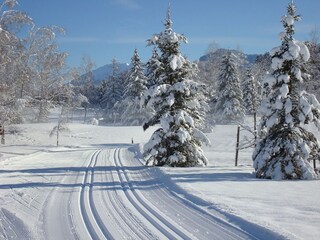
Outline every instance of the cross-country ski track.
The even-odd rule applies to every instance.
[[[16,178],[15,183],[0,186],[2,189],[7,188],[23,197],[36,194],[34,200],[27,203],[24,212],[32,211],[37,218],[34,229],[28,231],[20,226],[14,226],[15,223],[24,226],[20,221],[11,221],[10,231],[6,230],[5,223],[2,223],[3,239],[9,238],[18,239],[26,238],[57,239],[261,239],[261,236],[273,237],[278,235],[264,229],[263,233],[255,234],[259,232],[259,227],[247,222],[248,230],[256,229],[253,234],[227,221],[227,217],[218,212],[199,206],[181,195],[158,168],[145,166],[139,157],[138,148],[133,145],[119,144],[112,144],[108,145],[102,145],[96,148],[85,148],[49,151],[32,154],[34,168],[25,168],[13,170],[3,170],[1,174],[6,174]],[[58,166],[54,168],[37,167],[36,164],[46,159],[57,159]],[[72,166],[59,166],[65,157]],[[19,179],[24,179],[25,184],[21,185]],[[10,212],[2,208],[2,212]]]
[[[251,149],[241,151],[239,166],[234,168],[234,149],[237,126],[220,126],[208,135],[212,145],[203,147],[209,162],[207,167],[180,168],[162,167],[146,167],[142,155],[143,147],[155,129],[145,132],[139,127],[110,127],[73,123],[69,125],[71,132],[61,135],[61,146],[55,147],[56,140],[48,136],[55,123],[45,124],[25,124],[13,126],[6,136],[6,144],[0,146],[0,239],[36,240],[40,239],[53,240],[60,239],[197,239],[254,239],[267,240],[271,239],[316,240],[320,233],[318,225],[320,209],[316,199],[320,198],[319,181],[277,181],[256,179],[252,173]],[[135,144],[129,144],[133,138]]]

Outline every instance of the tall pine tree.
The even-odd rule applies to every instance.
[[[110,123],[119,121],[120,115],[119,117],[118,109],[115,108],[115,104],[123,99],[124,85],[124,80],[121,74],[117,60],[114,58],[112,61],[112,73],[107,80],[108,81],[103,82],[104,86],[102,86],[101,91],[104,91],[101,98],[100,103],[101,107],[105,110],[104,119],[105,121]]]
[[[113,58],[112,61],[112,72],[106,82],[106,86],[105,91],[101,100],[101,104],[104,109],[109,110],[113,109],[115,103],[121,99],[123,95],[123,82],[121,81],[120,74],[119,64],[115,58]]]
[[[154,165],[161,166],[166,165],[176,167],[187,167],[207,164],[207,160],[201,148],[202,143],[207,141],[206,137],[197,127],[203,120],[203,112],[200,105],[205,105],[202,86],[193,81],[196,67],[181,55],[179,47],[181,42],[187,42],[186,38],[182,35],[173,32],[169,8],[165,25],[165,30],[159,34],[155,35],[149,40],[149,44],[157,46],[161,52],[159,71],[159,75],[156,81],[158,83],[151,87],[146,93],[144,97],[146,106],[151,106],[155,109],[155,113],[151,119],[144,125],[144,129],[160,123],[160,127],[154,132],[150,140],[145,146],[144,156],[148,165]]]
[[[125,125],[141,125],[150,117],[150,113],[146,109],[141,107],[141,97],[143,93],[147,90],[147,79],[144,74],[144,69],[141,62],[137,49],[135,49],[133,56],[131,60],[131,68],[128,74],[127,82],[126,87],[124,93],[124,100],[123,100],[117,104],[119,108],[123,111],[121,118],[121,123]]]
[[[282,21],[285,31],[280,35],[282,42],[281,46],[275,48],[271,51],[272,63],[272,70],[267,78],[268,84],[271,89],[270,93],[267,98],[262,101],[261,110],[262,115],[261,126],[261,138],[257,145],[253,155],[254,166],[257,178],[286,179],[316,179],[318,176],[312,166],[311,161],[319,161],[319,145],[317,140],[313,134],[305,129],[305,124],[312,123],[320,127],[320,105],[314,96],[301,90],[301,84],[308,76],[305,70],[305,65],[310,56],[308,49],[305,44],[294,39],[294,22],[300,20],[300,16],[295,14],[296,10],[292,1],[288,6],[287,13],[282,19]]]
[[[243,95],[240,84],[240,80],[238,71],[237,66],[235,62],[236,56],[230,52],[223,57],[220,68],[220,72],[218,80],[218,84],[217,101],[215,108],[216,122],[222,124],[230,124],[239,123],[243,122],[245,115],[245,110],[243,104]]]
[[[258,84],[256,80],[250,70],[251,69],[247,69],[246,75],[244,80],[242,84],[243,94],[243,101],[245,109],[248,114],[253,114],[256,112],[258,104],[259,104],[260,100],[260,98],[258,92]]]

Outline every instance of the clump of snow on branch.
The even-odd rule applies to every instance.
[[[180,54],[176,55],[174,55],[170,58],[172,59],[168,61],[170,61],[170,65],[173,71],[174,70],[181,68],[185,62],[185,61],[184,57]]]

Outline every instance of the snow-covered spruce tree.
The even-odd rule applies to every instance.
[[[141,62],[137,49],[135,49],[133,56],[131,60],[131,69],[129,70],[126,87],[124,93],[124,100],[123,100],[117,104],[120,109],[124,109],[121,118],[121,123],[125,125],[141,125],[151,116],[146,109],[141,107],[141,97],[143,93],[147,90],[146,83],[147,85],[147,79],[144,73],[144,69]]]
[[[175,167],[188,167],[207,164],[207,160],[203,153],[201,146],[203,142],[208,142],[207,137],[196,127],[203,121],[204,113],[201,108],[201,105],[205,105],[203,90],[203,86],[196,83],[193,79],[197,68],[181,55],[179,48],[181,42],[187,42],[186,38],[182,35],[173,32],[171,25],[170,13],[168,9],[167,18],[165,24],[165,30],[148,41],[150,45],[155,45],[160,49],[161,53],[160,59],[161,65],[160,67],[161,71],[157,80],[157,84],[151,87],[144,96],[145,105],[153,107],[155,112],[152,118],[143,125],[145,131],[149,127],[160,123],[160,127],[154,132],[151,138],[144,148],[144,155],[147,165],[152,165],[161,166],[165,165]]]
[[[106,110],[110,110],[113,109],[114,105],[117,101],[121,100],[123,93],[123,84],[120,80],[120,72],[119,65],[116,59],[114,57],[112,60],[112,72],[111,74],[105,82],[106,86],[105,87],[105,91],[100,101],[101,102],[100,104],[102,108]]]
[[[215,107],[216,123],[221,124],[232,124],[239,123],[243,122],[245,115],[245,110],[243,104],[243,98],[237,66],[235,62],[236,56],[232,55],[234,54],[230,52],[224,56],[220,66],[220,73],[218,78],[217,101]]]
[[[252,70],[248,69],[244,80],[242,84],[243,96],[243,100],[244,106],[246,110],[247,114],[253,114],[256,112],[259,102],[260,98],[258,92],[258,85],[256,80],[251,72],[251,71]]]
[[[112,61],[112,73],[110,77],[105,82],[106,86],[105,87],[105,91],[102,96],[100,103],[101,107],[105,110],[104,117],[105,122],[114,123],[120,120],[119,117],[120,118],[118,111],[118,110],[120,110],[115,108],[115,104],[123,99],[124,87],[125,83],[120,71],[119,64],[115,58]]]
[[[267,78],[271,91],[268,97],[262,101],[261,108],[262,117],[261,124],[261,138],[258,142],[253,155],[254,166],[257,178],[282,179],[316,179],[318,176],[311,164],[312,161],[319,160],[319,144],[315,136],[304,128],[305,124],[314,123],[319,129],[320,125],[320,106],[314,95],[305,92],[301,90],[301,84],[308,76],[305,71],[305,65],[309,58],[309,51],[305,44],[294,39],[294,22],[300,20],[300,16],[295,14],[296,10],[292,1],[287,8],[287,14],[282,19],[282,21],[285,31],[280,34],[282,45],[271,50],[272,62],[272,70]]]

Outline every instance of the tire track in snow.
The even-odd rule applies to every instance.
[[[112,237],[110,233],[106,227],[103,223],[98,213],[94,204],[93,197],[93,192],[94,172],[94,168],[97,162],[98,157],[101,151],[102,150],[96,150],[92,155],[90,159],[89,163],[86,168],[86,172],[85,172],[80,190],[79,201],[79,206],[82,219],[88,233],[91,239],[111,239]]]
[[[130,201],[140,213],[166,237],[169,239],[192,239],[188,233],[182,229],[180,229],[176,226],[170,221],[162,214],[156,209],[137,192],[134,187],[127,175],[125,168],[121,161],[120,156],[120,150],[122,149],[116,148],[114,154],[114,160],[122,188],[127,188],[126,194],[127,192],[133,193],[131,197],[128,193],[127,195]]]

